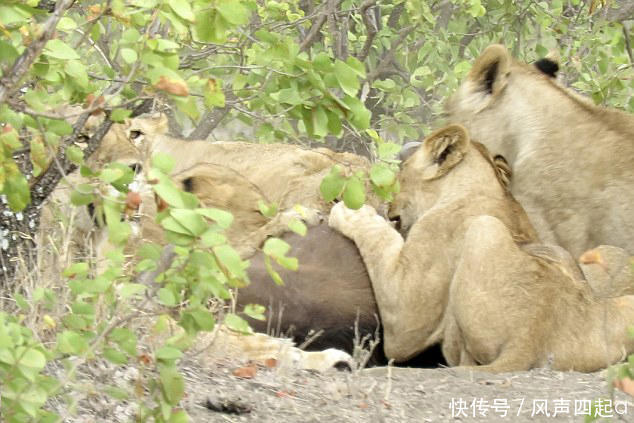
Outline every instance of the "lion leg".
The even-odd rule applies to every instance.
[[[416,251],[416,263],[412,265],[412,261],[403,258],[405,242],[398,232],[370,206],[364,206],[356,212],[339,203],[332,208],[329,219],[329,225],[354,241],[363,259],[372,283],[384,330],[384,351],[387,357],[399,362],[406,360],[423,350],[440,322],[444,305],[442,298],[446,289],[435,286],[442,277],[438,277],[428,283],[425,279],[426,272],[420,272],[418,268],[428,270],[434,265],[428,262],[433,259],[433,254],[422,251]],[[416,241],[415,248],[425,248],[426,243]]]

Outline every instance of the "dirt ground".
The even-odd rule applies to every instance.
[[[354,372],[331,372],[320,374],[304,371],[259,368],[253,378],[245,379],[232,375],[237,366],[225,363],[209,369],[186,365],[188,392],[184,404],[194,422],[458,422],[495,421],[522,422],[560,421],[583,422],[591,402],[600,401],[596,412],[606,416],[611,414],[614,421],[634,421],[634,399],[616,390],[611,397],[605,378],[605,372],[590,374],[551,371],[545,369],[496,375],[458,371],[450,368],[428,369],[394,368],[381,367]]]

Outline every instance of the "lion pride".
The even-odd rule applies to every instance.
[[[558,65],[549,59],[543,59],[531,65],[514,60],[503,45],[491,45],[478,57],[465,80],[445,105],[452,121],[464,125],[474,139],[481,140],[493,154],[502,154],[508,161],[514,173],[511,191],[527,212],[542,241],[562,246],[577,257],[586,250],[604,244],[618,246],[634,254],[634,116],[618,110],[596,106],[586,99],[559,84],[555,78]]]

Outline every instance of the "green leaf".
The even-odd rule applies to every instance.
[[[312,109],[313,134],[318,137],[323,137],[328,135],[328,117],[326,113],[325,109],[320,106],[316,108]]]
[[[376,185],[381,187],[390,186],[395,182],[396,178],[396,174],[390,169],[386,165],[379,163],[375,163],[372,167],[370,171],[370,178],[372,182]]]
[[[127,353],[132,356],[136,356],[137,352],[137,338],[134,332],[127,328],[114,328],[108,337],[109,340],[117,344],[121,349]]]
[[[333,67],[332,61],[328,54],[324,52],[319,52],[313,60],[313,66],[315,70],[324,74],[332,71]]]
[[[221,265],[222,265],[237,278],[248,282],[248,278],[245,270],[248,265],[248,262],[243,261],[235,250],[230,245],[219,245],[221,246],[214,247],[213,250]]]
[[[166,153],[158,152],[152,155],[151,162],[152,167],[156,168],[165,174],[169,174],[172,170],[175,164],[174,158],[170,155]]]
[[[355,96],[360,88],[360,84],[357,75],[357,71],[344,62],[337,59],[334,66],[334,73],[339,85],[344,92],[350,96]]]
[[[299,263],[297,258],[293,257],[275,257],[276,262],[283,267],[289,270],[296,271],[297,271]]]
[[[269,255],[275,258],[277,257],[281,257],[285,256],[290,249],[290,245],[284,241],[278,238],[274,237],[267,239],[263,247],[263,252],[267,255]]]
[[[320,192],[325,202],[330,202],[337,198],[341,193],[345,185],[345,179],[343,178],[342,169],[339,165],[334,165],[331,169],[330,173],[324,177],[320,185]]]
[[[46,360],[45,356],[41,351],[31,348],[26,349],[23,347],[18,347],[15,351],[15,356],[20,358],[16,365],[23,366],[31,368],[37,371],[43,369],[46,364]]]
[[[110,115],[110,119],[115,122],[122,123],[132,114],[132,111],[127,109],[114,109]]]
[[[345,189],[343,195],[343,200],[345,204],[348,208],[356,210],[360,208],[364,204],[365,200],[365,191],[364,186],[361,180],[355,176],[353,176],[347,181]]]
[[[35,137],[31,140],[30,149],[30,156],[31,162],[33,166],[33,176],[37,176],[46,168],[48,164],[48,160],[45,147],[41,137]]]
[[[6,177],[4,184],[4,193],[7,197],[8,204],[12,211],[17,212],[22,211],[31,201],[29,185],[25,177],[18,170],[18,172]]]
[[[191,421],[190,420],[189,416],[185,410],[179,409],[181,410],[173,411],[167,423],[188,423]]]
[[[85,88],[87,87],[89,82],[87,73],[86,68],[79,60],[71,60],[66,62],[64,69],[67,75],[71,76],[73,78],[73,82],[79,85],[80,87]]]
[[[199,213],[193,210],[184,209],[176,208],[172,208],[169,213],[172,217],[181,225],[188,230],[190,234],[197,237],[203,234],[207,230],[208,226]]]
[[[44,49],[43,54],[55,58],[65,60],[73,60],[80,59],[80,57],[73,48],[69,46],[61,40],[57,39],[52,39],[47,42]]]
[[[361,78],[366,78],[365,65],[355,57],[353,56],[349,56],[346,60],[346,64]]]
[[[118,286],[118,293],[121,298],[124,299],[144,293],[147,288],[145,285],[136,283],[125,283]]]
[[[276,203],[272,203],[267,205],[264,201],[260,200],[258,202],[258,206],[259,210],[265,217],[272,218],[278,213],[278,206]]]
[[[264,306],[257,304],[248,304],[244,307],[243,311],[246,315],[254,319],[262,321],[266,320],[264,313],[266,310]]]
[[[122,352],[118,350],[111,347],[104,347],[103,354],[104,358],[105,358],[109,361],[114,364],[121,365],[127,364],[128,360],[128,356]]]
[[[216,9],[222,16],[225,20],[234,25],[243,25],[248,23],[249,15],[249,10],[244,6],[240,0],[224,0],[216,3]]]
[[[57,335],[57,348],[61,353],[78,355],[84,352],[88,349],[88,344],[86,340],[79,334],[73,331],[66,330],[61,333]]]
[[[362,131],[368,128],[370,123],[371,113],[360,100],[355,97],[347,96],[342,100],[347,106],[350,110],[350,113],[347,117],[350,122],[354,125],[356,129]]]
[[[297,219],[291,219],[291,220],[288,224],[289,229],[298,234],[301,236],[305,236],[307,231],[306,225],[301,221]]]
[[[159,378],[161,382],[161,387],[165,398],[168,403],[173,406],[176,406],[183,397],[185,390],[185,384],[182,376],[174,367],[162,367],[159,372]]]
[[[183,19],[191,22],[195,22],[195,17],[192,10],[188,0],[169,0],[168,3],[172,10],[179,16]]]
[[[225,107],[225,95],[222,89],[222,80],[208,79],[206,86],[205,84],[206,89],[204,92],[205,101],[205,105],[210,108],[211,107]]]
[[[213,315],[210,311],[199,309],[201,310],[194,310],[187,313],[195,320],[195,321],[199,329],[203,331],[211,331],[215,326],[215,319]]]
[[[78,147],[73,145],[66,147],[66,155],[70,161],[74,163],[79,165],[83,163],[84,156],[83,151]]]
[[[162,288],[158,290],[157,295],[159,302],[167,306],[173,307],[177,305],[177,302],[173,292],[170,289],[166,288]]]
[[[121,56],[126,63],[131,64],[137,61],[138,60],[138,56],[135,50],[128,48],[122,48],[120,52]]]
[[[224,321],[224,325],[230,329],[234,331],[246,334],[252,334],[253,332],[247,321],[237,315],[233,313],[228,313],[225,317]]]
[[[107,183],[111,183],[117,180],[122,177],[124,173],[121,169],[111,168],[105,168],[100,172],[99,177],[99,179]]]
[[[233,221],[233,215],[229,212],[222,210],[214,208],[196,208],[195,212],[202,216],[206,217],[215,221],[221,228],[226,229],[230,227]]]
[[[385,160],[391,159],[395,157],[401,150],[402,146],[394,143],[386,142],[382,142],[384,143],[379,144],[377,150],[377,154],[380,159]]]
[[[72,190],[70,200],[73,205],[77,206],[81,206],[89,204],[94,202],[94,197],[92,193],[90,193],[86,194],[77,190]]]
[[[164,346],[157,350],[155,356],[157,360],[165,361],[176,360],[182,358],[183,354],[179,349],[169,346]]]

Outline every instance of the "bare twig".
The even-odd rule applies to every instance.
[[[59,21],[65,12],[74,2],[74,0],[62,0],[57,3],[54,11],[44,24],[41,35],[31,43],[27,49],[18,57],[10,69],[4,74],[5,76],[0,81],[0,104],[4,103],[11,94],[19,88],[18,85],[20,81],[29,70],[31,66],[40,54],[48,41],[52,39],[57,25]]]
[[[341,39],[340,30],[337,25],[335,13],[336,13],[336,9],[331,9],[329,6],[329,10],[332,10],[332,12],[327,14],[327,18],[328,26],[330,32],[331,38],[333,55],[335,58],[342,59],[342,46]],[[337,0],[329,0],[330,3],[334,3]]]
[[[407,37],[416,27],[415,25],[410,25],[410,26],[403,28],[400,32],[398,39],[393,43],[388,51],[384,53],[381,59],[376,67],[367,77],[366,81],[370,83],[375,80],[380,73],[393,61],[395,54],[399,47]]]
[[[377,23],[373,15],[369,9],[376,5],[376,0],[365,0],[360,9],[360,13],[362,17],[367,33],[367,37],[363,46],[360,52],[357,57],[360,61],[364,62],[367,57],[375,37],[378,31]]]
[[[634,16],[634,0],[627,1],[619,1],[619,8],[611,8],[606,11],[605,16],[606,19],[613,22],[621,22],[632,19]]]
[[[634,64],[634,60],[631,43],[630,42],[629,33],[625,25],[623,25],[622,28],[625,44],[626,48],[630,61],[631,64]]]
[[[405,2],[404,1],[400,3],[396,5],[395,5],[391,12],[387,23],[388,27],[394,29],[398,27],[398,22],[403,11],[405,6]]]
[[[236,100],[236,98],[230,90],[225,93],[225,107],[217,107],[205,113],[201,120],[199,125],[187,136],[187,139],[194,140],[205,140],[227,115],[231,109],[229,102]]]
[[[319,14],[316,20],[311,27],[309,32],[305,39],[301,42],[300,47],[300,51],[307,51],[316,39],[321,29],[326,21],[329,14],[335,13],[339,5],[343,0],[330,0],[327,5],[325,10]]]

